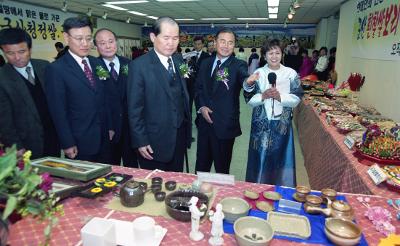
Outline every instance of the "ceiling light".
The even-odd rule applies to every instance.
[[[268,18],[260,18],[257,17],[253,18],[237,18],[237,20],[268,20]]]
[[[89,18],[92,14],[92,9],[90,8],[88,8],[87,16],[89,16]]]
[[[107,11],[106,13],[105,11],[102,17],[105,21],[106,20],[108,15]]]
[[[278,12],[278,7],[268,7],[268,13],[271,14],[277,14]]]
[[[215,27],[213,23],[211,23],[211,28],[214,28]]]
[[[248,29],[249,27],[249,23],[246,23],[245,28]]]
[[[287,17],[288,17],[289,20],[293,19],[294,15],[290,13],[289,13]]]
[[[129,10],[118,6],[116,6],[109,4],[103,4],[102,6],[110,8],[117,10],[123,10],[124,11]]]
[[[187,2],[200,1],[198,0],[157,0],[155,1],[162,2]]]
[[[278,17],[278,15],[276,14],[269,14],[269,19],[277,19]]]
[[[146,20],[144,23],[144,27],[148,27],[148,24]]]
[[[174,19],[177,21],[192,21],[195,19],[189,18],[183,18],[179,19]]]
[[[145,17],[150,18],[156,20],[158,19],[158,17],[152,16],[147,16]]]
[[[60,9],[64,12],[67,12],[67,6],[68,6],[66,1],[63,2],[63,7]]]
[[[129,24],[131,20],[131,18],[129,16],[126,21],[126,23],[128,23]]]
[[[296,12],[294,8],[291,6],[289,9],[289,13],[292,13],[290,14],[295,15]]]
[[[230,20],[230,18],[201,18],[201,20]]]
[[[119,1],[105,2],[107,4],[130,4],[141,3],[145,3],[149,1],[145,0],[138,0],[136,1]]]
[[[140,16],[145,16],[148,15],[140,12],[132,11],[128,11],[129,13]]]
[[[300,1],[296,0],[293,2],[293,7],[296,9],[301,7],[299,2]]]
[[[270,6],[275,7],[279,6],[279,0],[269,0],[267,1],[269,8]]]

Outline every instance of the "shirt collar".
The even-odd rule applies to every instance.
[[[113,60],[110,61],[104,58],[102,58],[109,70],[111,69],[110,64],[112,61],[114,64],[114,69],[118,72],[120,67],[120,63],[118,57],[115,55],[113,59]]]
[[[27,78],[26,68],[29,66],[30,68],[31,66],[31,72],[33,76],[34,77],[35,77],[34,73],[34,69],[31,63],[31,61],[29,61],[29,63],[25,66],[21,68],[17,67],[13,65],[14,69],[24,77]]]
[[[68,51],[71,55],[78,63],[79,64],[81,65],[83,60],[86,60],[89,64],[89,61],[87,57],[82,58],[75,54],[69,49],[68,50]]]

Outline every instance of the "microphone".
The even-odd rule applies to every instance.
[[[270,72],[268,75],[268,79],[269,83],[272,87],[275,87],[276,86],[276,82],[277,76],[274,72]]]
[[[268,75],[268,79],[269,83],[271,86],[271,87],[275,87],[276,86],[276,82],[277,76],[274,72],[270,72]],[[272,97],[272,117],[274,117],[274,100]]]

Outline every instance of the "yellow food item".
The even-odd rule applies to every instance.
[[[93,187],[90,191],[93,193],[98,193],[102,191],[102,188],[98,187],[94,188]]]
[[[96,179],[97,184],[98,183],[102,183],[106,182],[106,179],[104,178],[100,178]]]
[[[104,186],[110,188],[110,187],[114,187],[117,183],[114,181],[108,181],[104,183]]]

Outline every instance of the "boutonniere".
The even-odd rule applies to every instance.
[[[228,78],[229,75],[228,68],[222,68],[224,69],[220,69],[217,71],[216,80],[216,81],[220,81],[224,83],[227,89],[228,90],[229,90],[228,81],[229,81]]]
[[[122,74],[123,74],[127,76],[128,76],[128,70],[129,72],[128,64],[125,64],[122,68]]]
[[[110,76],[109,72],[108,70],[103,68],[103,67],[99,65],[97,66],[96,67],[96,74],[100,80],[105,80],[109,78]]]
[[[183,63],[179,66],[180,74],[185,78],[189,78],[189,76],[191,73],[191,71],[188,65],[189,64]]]

